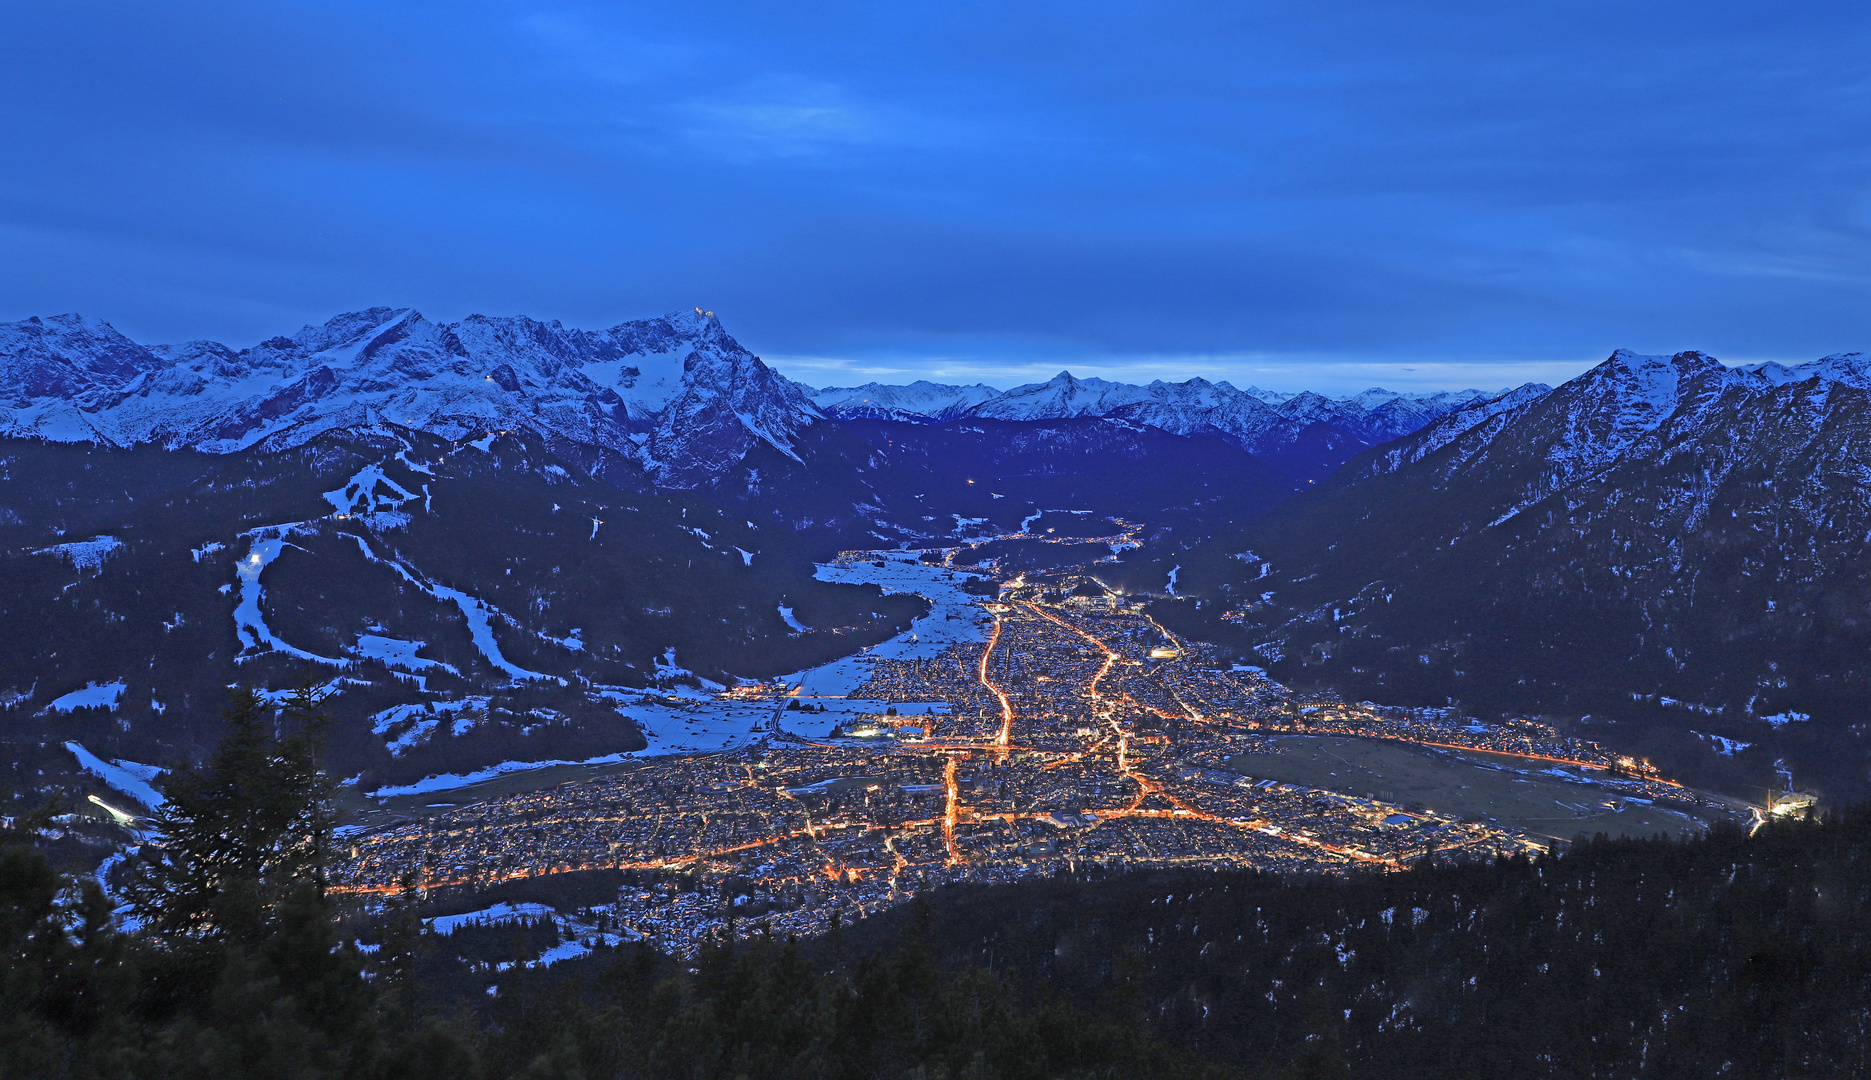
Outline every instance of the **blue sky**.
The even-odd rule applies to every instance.
[[[521,313],[595,326],[699,304],[790,376],[821,384],[925,377],[1013,384],[1060,370],[1130,379],[1206,376],[1287,389],[1486,387],[1566,378],[1620,346],[1656,352],[1698,347],[1733,363],[1871,348],[1871,5],[1853,4],[666,4],[389,3],[129,4],[12,0],[0,21],[0,319],[82,310],[146,342],[211,337],[239,346],[357,306],[414,304],[432,318]]]

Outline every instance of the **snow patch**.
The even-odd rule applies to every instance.
[[[69,560],[76,569],[98,571],[104,562],[125,545],[113,536],[101,535],[88,540],[66,543],[35,550],[33,554],[45,554]]]
[[[393,757],[399,757],[409,749],[426,741],[440,724],[440,719],[428,718],[416,722],[396,737],[386,743],[386,748]]]
[[[241,641],[243,653],[235,658],[237,663],[244,662],[262,651],[261,646],[312,662],[348,669],[354,663],[347,659],[325,657],[288,645],[271,632],[267,626],[260,606],[264,593],[260,578],[264,569],[288,547],[285,537],[310,530],[306,522],[297,522],[259,528],[242,534],[250,539],[249,554],[235,565],[241,593],[234,614],[237,638]]]
[[[438,667],[452,674],[460,674],[456,668],[443,662],[417,656],[417,651],[427,643],[420,641],[408,641],[370,634],[360,635],[357,643],[350,651],[365,658],[378,661],[388,667],[399,667],[405,670],[415,672]]]
[[[424,921],[433,933],[444,936],[463,926],[488,926],[552,916],[555,912],[550,906],[536,903],[507,904],[502,903],[478,911],[457,915],[435,917]]]
[[[1692,731],[1691,733],[1710,742],[1715,752],[1724,756],[1732,756],[1751,747],[1753,743],[1739,741],[1721,736]]]
[[[333,506],[336,514],[369,514],[382,510],[395,510],[418,496],[393,481],[384,473],[381,464],[373,464],[357,472],[339,489],[323,493],[323,498]],[[389,493],[380,492],[379,488],[389,488]]]
[[[156,767],[130,762],[107,763],[76,742],[64,742],[65,748],[74,754],[82,768],[96,776],[112,788],[128,795],[152,810],[160,808],[167,800],[151,786],[150,781],[164,771]]]
[[[663,678],[674,678],[693,675],[692,671],[681,666],[676,662],[676,649],[672,646],[667,648],[661,656],[652,658],[657,676]]]
[[[485,712],[490,699],[484,696],[467,698],[459,701],[406,704],[389,708],[372,715],[372,734],[387,736],[401,726],[402,731],[385,743],[394,757],[426,740],[451,713],[460,713],[450,724],[450,734],[458,736],[472,729]]]
[[[70,712],[79,708],[103,707],[115,712],[118,708],[120,699],[125,690],[125,683],[120,680],[110,683],[91,682],[86,687],[72,691],[53,700],[42,712]]]

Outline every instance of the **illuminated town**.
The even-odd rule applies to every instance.
[[[340,880],[352,892],[391,892],[407,874],[426,887],[481,887],[523,877],[605,868],[636,871],[606,921],[683,954],[725,934],[814,934],[942,883],[1006,881],[1081,867],[1226,867],[1302,873],[1400,869],[1422,861],[1538,852],[1561,840],[1408,804],[1276,781],[1258,774],[1292,734],[1340,735],[1455,751],[1509,755],[1523,767],[1574,779],[1603,807],[1625,800],[1703,819],[1731,813],[1729,806],[1660,778],[1647,766],[1527,720],[1487,726],[1446,713],[1303,699],[1253,669],[1223,662],[1210,647],[1178,639],[1134,604],[1070,572],[1035,585],[1020,576],[965,600],[972,612],[934,610],[901,650],[878,649],[845,663],[845,682],[803,676],[657,700],[658,710],[764,718],[742,743],[710,752],[647,755],[637,768],[465,805],[447,807],[347,837]],[[957,548],[938,552],[848,552],[826,568],[829,575],[894,572],[956,581]],[[950,642],[930,635],[931,627],[972,627]]]

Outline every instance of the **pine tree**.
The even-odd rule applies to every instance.
[[[251,944],[263,939],[286,898],[302,889],[313,904],[323,904],[333,825],[332,784],[317,768],[317,749],[328,719],[320,708],[325,695],[308,677],[278,709],[288,733],[282,738],[273,731],[270,704],[250,687],[231,692],[224,736],[204,770],[177,769],[166,786],[166,802],[156,817],[161,843],[145,858],[126,890],[136,916],[156,935],[214,939]]]
[[[398,894],[387,906],[383,923],[383,940],[375,967],[382,984],[383,1002],[387,1016],[394,1022],[405,1023],[413,1016],[417,1001],[416,973],[425,945],[423,924],[417,912],[420,902],[415,873],[411,870],[402,877]]]

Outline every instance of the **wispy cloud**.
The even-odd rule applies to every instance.
[[[573,9],[528,13],[517,22],[522,34],[563,72],[584,78],[625,85],[664,84],[683,81],[722,50],[709,48],[703,39],[666,34],[632,33],[597,21]]]
[[[437,315],[517,311],[589,326],[704,303],[752,347],[826,379],[927,376],[1009,383],[1071,371],[1131,379],[1205,377],[1278,385],[1494,385],[1556,378],[1617,348],[1799,358],[1870,347],[1871,260],[1862,132],[1871,124],[1862,71],[1871,7],[1831,0],[1787,8],[1596,6],[1590,16],[1548,5],[1259,6],[1248,19],[1229,5],[728,5],[476,1],[448,6],[349,0],[306,6],[203,1],[178,7],[0,4],[0,41],[27,42],[0,70],[0,178],[0,319],[80,309],[163,338],[254,339],[347,306],[412,302]]]
[[[750,156],[801,156],[897,141],[916,126],[912,118],[895,116],[856,102],[839,87],[788,80],[768,80],[763,83],[737,87],[730,94],[688,101],[677,107],[686,137],[701,151],[739,158]]]

